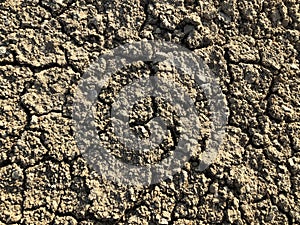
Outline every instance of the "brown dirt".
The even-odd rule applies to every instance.
[[[81,0],[0,0],[0,209],[0,224],[178,224],[300,224],[300,54],[300,5],[298,0],[227,0],[223,1],[179,0],[170,1],[146,0],[109,1]],[[230,111],[226,137],[216,161],[203,173],[193,169],[198,162],[193,157],[181,171],[168,180],[143,188],[118,185],[103,178],[88,166],[77,147],[73,136],[72,119],[72,101],[77,83],[91,63],[106,51],[122,44],[143,39],[169,41],[185,46],[204,58],[210,68],[220,79],[221,88],[226,97]],[[138,69],[150,72],[155,70],[159,73],[173,73],[145,63]]]

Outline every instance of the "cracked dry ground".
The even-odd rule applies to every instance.
[[[300,32],[299,0],[226,0],[222,1],[182,0],[167,1],[149,0],[140,1],[134,0],[0,0],[0,214],[0,224],[178,224],[300,224],[300,74],[299,70]],[[209,67],[219,77],[222,90],[226,97],[230,111],[226,137],[215,162],[202,172],[195,170],[197,159],[191,159],[182,170],[171,179],[145,188],[120,186],[104,179],[88,166],[77,147],[74,138],[71,113],[75,87],[88,66],[104,52],[122,44],[143,39],[170,41],[187,47],[206,60]],[[160,68],[161,73],[171,72]]]

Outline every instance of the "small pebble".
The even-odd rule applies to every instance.
[[[0,46],[0,55],[2,55],[6,54],[7,50],[6,51],[6,47],[2,46]]]

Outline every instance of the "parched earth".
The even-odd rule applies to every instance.
[[[172,224],[176,225],[221,224],[300,224],[300,68],[300,3],[296,0],[227,0],[221,1],[205,0],[141,0],[0,0],[0,220],[0,224],[77,224],[81,225],[96,224]],[[78,83],[89,66],[105,52],[123,44],[146,39],[168,41],[186,47],[204,59],[211,70],[220,79],[220,86],[228,104],[229,112],[226,134],[216,161],[203,172],[196,170],[200,158],[192,157],[179,172],[163,182],[145,187],[130,187],[110,181],[94,170],[83,157],[76,143],[72,119],[72,104]],[[99,95],[97,123],[103,134],[110,134],[109,122],[105,116],[120,84],[131,76],[177,74],[174,68],[146,62],[142,62],[118,72],[113,86]],[[138,125],[137,130],[145,131],[146,127],[138,122],[145,121],[153,111],[172,116],[174,113],[163,100],[146,98],[135,106],[132,113],[133,125]],[[167,143],[148,157],[142,158],[143,162],[158,161],[170,154],[176,139],[171,137]],[[194,89],[200,96],[196,102],[203,117],[210,114],[205,109],[206,100],[200,90]],[[113,150],[116,146],[111,143],[112,152],[117,157],[132,160],[121,149]],[[145,118],[139,117],[144,111]],[[205,145],[204,138],[199,144]]]

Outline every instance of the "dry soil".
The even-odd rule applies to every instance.
[[[21,0],[0,0],[0,220],[0,224],[76,224],[80,225],[97,224],[172,224],[176,225],[217,224],[300,224],[300,54],[300,5],[298,0],[184,0]],[[90,168],[76,144],[72,124],[72,102],[76,85],[90,64],[108,50],[125,43],[144,39],[170,41],[188,48],[205,59],[209,67],[220,80],[220,85],[228,103],[229,113],[227,134],[216,161],[202,172],[196,170],[199,159],[192,157],[182,170],[166,181],[146,187],[126,187],[107,180]],[[173,69],[159,64],[141,63],[119,73],[121,79],[114,79],[118,85],[130,74],[136,76],[153,73],[162,75],[177,74]],[[144,98],[133,111],[133,121],[146,120],[153,111],[172,114],[164,100],[156,99],[154,106],[151,98]],[[107,89],[99,99],[98,124],[103,133],[109,134],[104,113],[117,89]],[[142,157],[143,162],[158,161],[170,152],[169,146],[174,138],[148,157]],[[199,91],[199,109],[206,116],[205,100]],[[111,145],[113,153],[126,161],[127,155]],[[141,110],[145,112],[145,118],[140,117]]]

